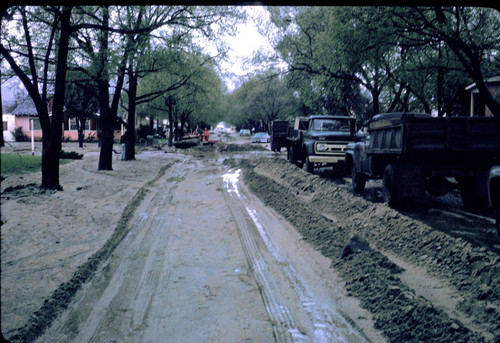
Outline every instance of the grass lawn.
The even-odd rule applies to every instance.
[[[1,163],[1,174],[18,174],[32,172],[38,172],[41,168],[41,156],[37,156],[20,154],[3,154],[2,152],[0,161]],[[71,162],[71,160],[65,159],[60,159],[60,164],[65,164]]]

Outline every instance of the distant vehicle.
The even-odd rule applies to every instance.
[[[268,133],[264,132],[257,132],[251,139],[251,143],[267,143],[270,141],[270,137]]]
[[[251,134],[250,130],[248,129],[241,129],[239,133],[240,136],[250,136]]]

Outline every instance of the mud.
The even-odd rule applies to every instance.
[[[269,152],[261,145],[217,143],[214,147],[189,147],[180,153],[192,155],[200,161],[222,159],[226,165],[242,167],[245,185],[267,205],[283,216],[302,235],[302,239],[331,260],[331,268],[342,277],[349,295],[358,299],[362,307],[372,314],[375,327],[391,342],[492,342],[500,340],[500,258],[498,252],[437,230],[421,221],[389,208],[383,203],[369,201],[348,191],[341,181],[307,173],[286,161],[282,155]],[[116,162],[116,171],[97,173],[92,169],[97,160],[95,150],[86,152],[83,160],[66,165],[62,169],[65,192],[41,191],[36,186],[40,173],[18,176],[8,176],[2,183],[2,303],[6,299],[7,307],[2,306],[2,334],[8,333],[11,341],[31,341],[40,335],[69,303],[84,283],[89,280],[102,262],[108,258],[127,233],[127,224],[155,181],[163,175],[176,159],[165,159],[167,148],[148,157],[147,151],[134,162]],[[68,235],[75,231],[64,231],[76,218],[89,227],[75,239],[96,240],[82,252],[59,249],[62,245],[70,249]],[[60,206],[67,214],[57,216],[58,223],[47,232],[43,231],[47,223],[39,219],[47,215],[50,206]],[[95,183],[107,181],[107,187],[120,189],[125,181],[131,187],[113,193],[101,191]],[[56,264],[56,268],[44,272],[17,274],[20,269],[33,270],[44,264]],[[408,282],[408,275],[415,277],[418,270],[423,287],[418,289]],[[96,232],[95,223],[105,224],[102,232]],[[36,215],[29,218],[19,214],[29,210]],[[437,294],[443,298],[439,303],[432,300]],[[36,241],[40,236],[44,239],[42,248]],[[32,248],[33,256],[24,256]],[[93,210],[93,217],[84,216]],[[434,289],[434,282],[442,286]],[[68,258],[67,265],[60,262]],[[55,281],[45,283],[49,277]],[[16,290],[16,284],[23,286]]]
[[[475,246],[459,238],[453,238],[381,204],[371,203],[349,192],[327,179],[309,174],[281,159],[261,159],[256,161],[240,161],[245,171],[245,181],[252,191],[291,222],[309,243],[332,260],[332,267],[340,271],[351,293],[360,300],[363,306],[374,314],[376,327],[382,330],[390,341],[441,341],[478,342],[498,339],[500,335],[499,297],[500,293],[500,259],[498,255],[482,247]],[[453,286],[459,295],[456,310],[473,319],[466,326],[440,309],[405,285],[398,276],[403,270],[388,259],[387,255],[395,255],[412,265],[422,267],[432,276]],[[358,237],[369,244],[370,249],[357,249],[341,258],[352,237]]]

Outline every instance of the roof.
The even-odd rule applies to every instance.
[[[492,83],[499,82],[500,84],[500,75],[492,77],[484,80],[486,84],[487,83]],[[468,91],[475,88],[476,87],[476,83],[473,83],[469,85],[465,88]]]
[[[16,116],[38,116],[38,113],[35,106],[33,101],[32,100],[28,95],[27,97],[23,98],[16,108],[12,111],[12,114]]]

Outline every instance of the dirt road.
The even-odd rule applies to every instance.
[[[83,160],[62,167],[63,192],[43,193],[31,185],[40,174],[6,178],[2,184],[2,333],[14,341],[61,342],[340,342],[417,342],[421,341],[488,342],[500,338],[500,279],[498,243],[483,244],[481,239],[467,240],[452,234],[466,230],[474,214],[452,215],[448,221],[455,229],[441,230],[445,226],[436,214],[427,223],[420,210],[406,213],[395,211],[376,200],[376,185],[370,198],[364,199],[349,192],[342,179],[309,174],[289,164],[282,155],[248,144],[228,144],[229,138],[213,147],[201,147],[184,150],[140,150],[135,161],[115,161],[113,172],[97,172],[92,165],[97,161],[96,150],[88,149]],[[20,215],[28,210],[39,215],[34,221]],[[49,212],[53,205],[61,210]],[[486,220],[481,225],[489,231]]]
[[[151,192],[141,203],[127,236],[91,282],[80,291],[71,306],[37,342],[161,342],[236,342],[243,341],[266,342],[283,342],[336,341],[363,342],[368,340],[339,313],[330,288],[336,282],[330,278],[320,280],[329,268],[328,262],[319,263],[314,260],[322,257],[298,238],[287,236],[284,228],[289,226],[247,193],[239,184],[239,171],[229,172],[226,166],[207,159],[201,160],[179,155],[179,160],[165,175],[149,185]],[[280,245],[289,250],[291,245],[302,250],[301,259],[307,259],[307,266],[301,261],[302,269],[309,271],[307,277],[321,293],[322,297],[317,296],[283,253]],[[283,237],[279,246],[271,235]]]

